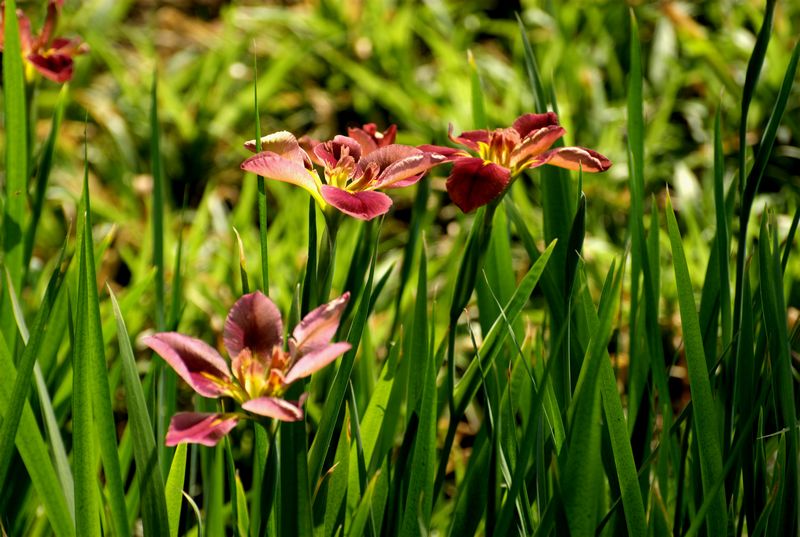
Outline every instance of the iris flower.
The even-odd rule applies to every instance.
[[[324,211],[331,206],[348,215],[363,220],[370,220],[387,212],[393,203],[390,197],[376,190],[404,187],[417,182],[429,168],[445,160],[442,155],[425,152],[415,147],[385,142],[394,138],[394,130],[390,128],[379,137],[377,129],[373,131],[361,129],[352,137],[338,135],[332,140],[314,145],[309,152],[305,151],[291,133],[284,131],[274,133],[261,138],[262,151],[242,163],[241,168],[267,178],[297,185],[307,190]],[[255,140],[244,144],[248,149],[255,150]],[[320,166],[323,170],[322,178],[312,164]]]
[[[32,34],[30,20],[21,10],[17,10],[22,55],[28,66],[26,70],[26,79],[31,80],[36,70],[47,78],[57,83],[63,83],[69,81],[73,76],[74,57],[87,51],[88,47],[77,39],[70,39],[52,36],[64,0],[48,0],[47,13],[41,33],[37,36]],[[0,24],[0,50],[3,50],[4,39],[3,26]]]
[[[200,395],[211,398],[232,397],[247,414],[182,412],[173,416],[166,437],[166,445],[171,446],[184,442],[213,446],[234,427],[241,417],[266,417],[289,422],[302,420],[304,415],[302,408],[305,394],[296,402],[282,398],[290,385],[322,368],[350,349],[351,345],[345,342],[331,343],[349,298],[349,293],[311,311],[295,328],[288,342],[288,351],[284,349],[282,323],[280,313],[272,301],[259,291],[242,296],[229,311],[224,328],[224,344],[231,359],[231,367],[215,349],[201,340],[175,332],[158,333],[144,340],[145,344],[157,353]]]
[[[468,131],[453,137],[451,125],[449,136],[453,142],[466,148],[462,149],[430,145],[420,146],[420,150],[441,154],[454,164],[446,184],[451,199],[465,213],[487,204],[500,196],[517,176],[525,170],[547,164],[573,170],[581,169],[586,172],[601,172],[607,170],[612,164],[607,158],[593,150],[580,147],[562,147],[550,149],[553,143],[565,134],[565,129],[559,125],[556,113],[549,112],[545,114],[525,114],[516,119],[512,127],[492,130],[480,130]]]

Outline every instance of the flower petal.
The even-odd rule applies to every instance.
[[[321,369],[352,348],[351,344],[346,342],[336,342],[338,343],[328,344],[312,352],[307,353],[299,360],[294,365],[289,371],[284,380],[285,384],[290,384],[301,378],[304,378]]]
[[[602,172],[610,168],[612,164],[610,160],[596,151],[590,149],[579,147],[564,147],[551,150],[534,159],[534,167],[543,164],[548,164],[572,170],[576,170],[581,169],[585,172]]]
[[[34,53],[27,56],[27,60],[45,77],[57,83],[63,83],[68,81],[72,78],[74,62],[71,56],[67,54],[59,54],[59,53],[43,55]]]
[[[527,137],[532,131],[555,125],[559,125],[557,114],[551,112],[540,114],[525,114],[517,118],[513,124],[513,128],[519,133],[521,138]]]
[[[552,146],[552,144],[566,132],[563,127],[556,125],[551,125],[533,131],[520,142],[513,150],[511,156],[511,165],[516,166],[528,159],[532,157],[540,154]]]
[[[232,414],[182,412],[176,414],[172,417],[166,437],[166,446],[174,446],[180,443],[196,443],[211,447],[217,444],[221,438],[228,434],[236,425],[238,418]]]
[[[348,128],[348,136],[356,140],[360,144],[364,156],[376,150],[380,147],[386,146],[394,143],[396,136],[397,126],[393,124],[389,126],[386,130],[381,133],[377,129],[376,123],[369,123],[360,128]]]
[[[292,335],[292,355],[297,358],[320,349],[328,345],[338,329],[342,314],[350,298],[350,292],[345,292],[342,296],[316,308],[307,314],[295,328]]]
[[[340,160],[343,156],[348,155],[352,157],[355,162],[358,162],[362,154],[362,150],[360,144],[355,139],[345,136],[337,135],[331,140],[314,146],[313,151],[324,167],[334,167]]]
[[[231,374],[226,362],[214,348],[202,341],[176,332],[165,332],[144,338],[143,342],[160,356],[199,394],[205,397],[218,397],[229,393],[224,384],[231,381]]]
[[[301,163],[268,151],[265,151],[247,159],[241,165],[241,169],[257,174],[270,179],[290,183],[303,188],[320,201],[318,187],[319,180],[314,171],[308,169]]]
[[[266,151],[300,164],[310,170],[312,166],[309,156],[301,147],[294,135],[287,131],[280,131],[261,137],[261,151]],[[255,140],[249,140],[244,143],[245,148],[253,152],[257,152],[257,145]]]
[[[256,359],[267,360],[271,358],[273,346],[281,347],[283,330],[280,312],[273,302],[259,291],[245,295],[238,299],[231,309],[226,319],[224,329],[224,344],[231,357],[237,357],[243,349],[249,349]]]
[[[446,184],[447,190],[454,203],[465,213],[487,204],[501,194],[510,182],[510,170],[494,163],[488,162],[480,158],[463,158],[456,161]]]
[[[431,153],[441,155],[445,157],[445,161],[454,161],[458,159],[471,156],[470,154],[462,149],[433,145],[426,144],[417,146],[417,149],[427,153]]]
[[[392,204],[392,200],[386,195],[380,192],[368,191],[362,191],[353,193],[328,185],[323,185],[321,189],[322,196],[326,202],[348,215],[363,220],[370,220],[387,212]]]
[[[301,421],[304,415],[301,405],[305,397],[296,403],[273,397],[261,397],[244,402],[242,408],[252,413],[288,422]]]
[[[453,136],[453,125],[450,123],[448,131],[448,136],[453,142],[466,147],[475,151],[478,151],[480,142],[488,143],[489,139],[489,131],[485,129],[480,130],[466,131],[457,136]]]
[[[379,175],[373,188],[398,188],[410,185],[416,182],[432,167],[445,162],[445,156],[434,153],[422,153],[397,161],[390,165]]]

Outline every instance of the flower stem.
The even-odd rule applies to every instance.
[[[450,419],[434,487],[434,499],[438,496],[445,479],[447,464],[454,440],[457,426],[461,417],[457,412],[454,396],[455,392],[455,342],[457,322],[468,302],[474,289],[478,273],[482,267],[492,231],[492,226],[494,215],[501,199],[500,198],[493,201],[484,208],[480,209],[473,223],[459,268],[450,310],[450,320],[448,332],[447,363],[447,374],[446,378]]]

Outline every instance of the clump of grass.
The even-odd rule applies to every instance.
[[[798,533],[797,274],[794,243],[800,212],[793,197],[799,45],[791,23],[799,8],[768,0],[762,12],[749,6],[639,6],[552,6],[546,10],[480,12],[472,1],[459,6],[328,2],[291,8],[226,5],[216,20],[204,21],[177,7],[65,5],[62,24],[84,38],[93,52],[78,59],[70,89],[30,75],[12,0],[3,9],[2,293],[0,301],[0,483],[0,528],[9,535],[407,535],[441,533],[456,535],[792,535]],[[507,125],[524,112],[558,112],[569,138],[554,149],[584,144],[606,154],[615,165],[602,176],[547,165],[515,174],[499,195],[466,215],[449,202],[450,168],[436,160],[414,187],[389,191],[393,209],[368,222],[340,214],[330,199],[240,171],[243,140],[282,130],[326,140],[354,125],[398,123],[398,144],[445,147],[448,121],[456,132]],[[141,343],[152,332],[178,331],[220,348],[226,313],[241,295],[263,290],[294,326],[318,306],[347,291],[351,297],[329,339],[351,345],[337,361],[276,393],[292,402],[309,393],[298,422],[256,418],[239,425],[214,447],[164,444],[172,416],[180,409],[223,414],[240,411],[231,398],[216,402],[195,393]],[[319,171],[320,185],[350,186]],[[502,158],[481,147],[483,161]],[[366,183],[348,193],[376,192]]]

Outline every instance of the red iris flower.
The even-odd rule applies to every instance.
[[[545,114],[525,114],[516,119],[512,127],[492,130],[477,130],[464,132],[459,136],[452,136],[452,125],[449,136],[452,141],[470,150],[430,145],[419,146],[420,150],[441,154],[454,164],[446,184],[451,199],[465,213],[487,204],[500,196],[517,176],[527,169],[547,164],[573,170],[581,169],[586,172],[603,172],[611,166],[611,162],[604,156],[590,149],[575,147],[550,148],[555,141],[565,134],[565,129],[559,125],[556,113],[549,112]]]
[[[391,128],[381,135],[374,126],[365,125],[365,129],[356,129],[353,137],[337,135],[333,140],[321,143],[306,140],[307,151],[290,132],[283,131],[264,136],[261,140],[262,152],[244,161],[240,168],[274,180],[291,183],[303,188],[311,194],[323,210],[331,206],[348,215],[363,220],[370,220],[387,212],[392,204],[391,198],[378,190],[404,187],[417,182],[429,168],[444,161],[443,155],[426,152],[411,146],[392,143],[395,129]],[[245,147],[254,151],[256,146],[255,141],[245,142]],[[324,169],[322,178],[313,167],[312,162]]]
[[[231,359],[230,365],[213,347],[198,339],[175,332],[158,333],[144,340],[145,344],[157,353],[200,395],[211,398],[230,397],[239,403],[246,413],[211,413],[181,412],[173,416],[166,437],[166,445],[171,446],[184,442],[213,446],[234,427],[240,418],[267,417],[289,422],[302,420],[304,416],[302,408],[305,395],[297,402],[284,399],[285,392],[292,383],[324,367],[351,348],[348,342],[330,342],[338,327],[342,313],[349,299],[348,293],[310,312],[294,329],[286,351],[283,344],[283,328],[280,313],[272,301],[259,291],[242,296],[229,311],[224,328],[224,344]]]
[[[72,78],[74,64],[73,60],[74,56],[84,53],[88,50],[88,46],[77,39],[69,39],[52,35],[55,28],[63,0],[48,0],[47,14],[40,35],[32,34],[30,20],[21,10],[17,10],[22,56],[30,68],[26,70],[26,79],[31,80],[36,70],[45,77],[57,83],[63,83],[68,81]],[[0,26],[0,50],[3,50],[4,36],[2,23]]]

